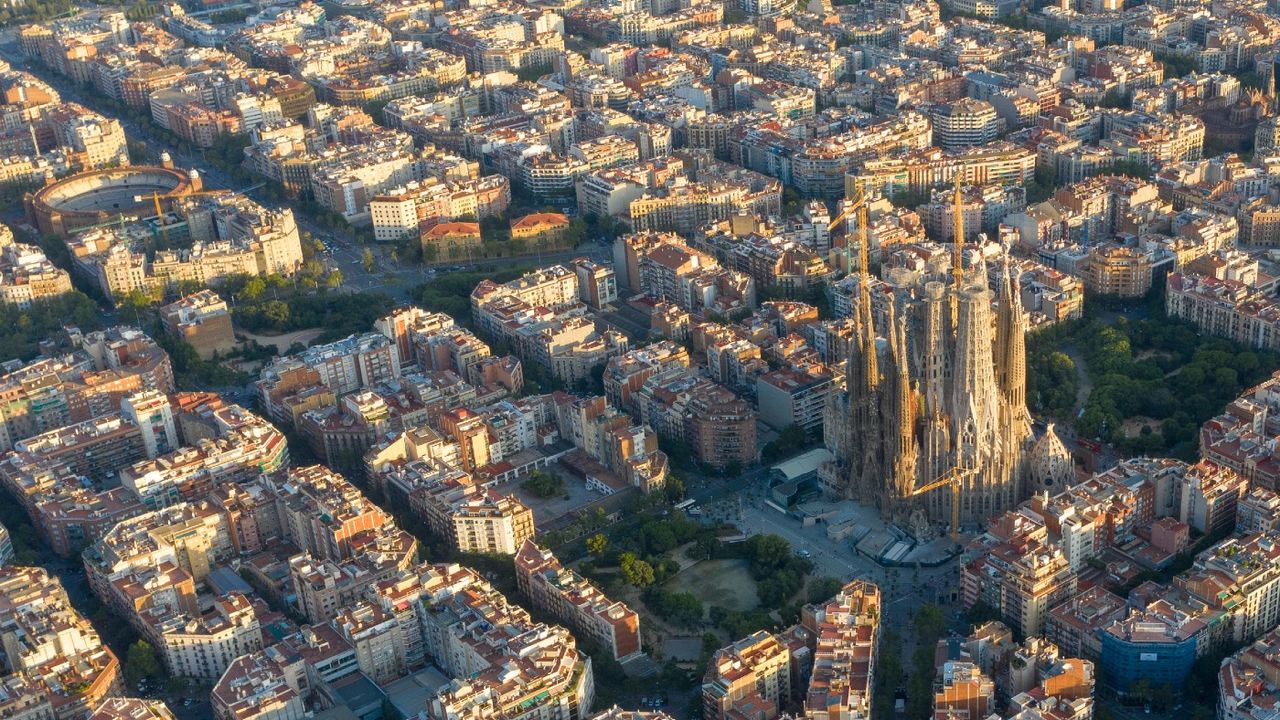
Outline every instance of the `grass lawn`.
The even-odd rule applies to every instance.
[[[759,604],[754,581],[748,572],[748,561],[744,559],[722,559],[718,560],[704,560],[678,573],[666,583],[665,589],[670,592],[689,592],[698,597],[706,607],[720,606],[730,610],[745,611],[755,609]]]

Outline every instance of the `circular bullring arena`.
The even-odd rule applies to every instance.
[[[44,234],[65,237],[78,229],[109,222],[122,217],[130,221],[155,215],[153,195],[158,194],[163,204],[168,199],[184,196],[201,189],[198,175],[166,167],[150,166],[135,166],[123,168],[84,172],[63,178],[25,196],[24,203],[30,221]]]

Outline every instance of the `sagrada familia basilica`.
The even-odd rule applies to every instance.
[[[923,536],[950,523],[973,524],[1011,509],[1034,492],[1060,489],[1071,481],[1071,458],[1050,426],[1037,440],[1026,404],[1026,320],[1017,280],[1005,262],[993,301],[983,260],[964,268],[959,241],[955,245],[950,266],[944,260],[907,279],[875,311],[863,239],[860,280],[852,303],[854,328],[849,350],[845,390],[829,395],[824,418],[825,442],[837,459],[823,468],[819,477],[828,494],[879,506],[882,513]],[[964,238],[961,224],[954,237]],[[865,213],[858,224],[865,228]]]

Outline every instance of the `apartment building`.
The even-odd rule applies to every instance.
[[[229,308],[224,300],[214,291],[206,289],[182,298],[159,309],[160,319],[168,335],[190,345],[202,359],[208,360],[235,347],[236,341]]]
[[[555,616],[576,632],[582,634],[609,651],[615,660],[623,660],[642,651],[639,615],[621,602],[611,601],[589,582],[571,569],[563,567],[551,552],[538,546],[530,537],[523,542],[515,558],[517,584],[523,594],[531,599],[534,607]]]
[[[791,678],[791,655],[787,648],[776,636],[762,630],[717,651],[712,657],[704,676],[702,687],[703,716],[711,720],[725,720],[740,716],[757,717],[769,720],[777,717],[792,695]]]
[[[629,202],[628,211],[632,228],[638,232],[659,231],[691,235],[702,225],[727,219],[733,215],[778,212],[780,205],[781,184],[776,181],[754,185],[727,180],[723,181],[699,182],[680,177],[668,184],[644,193]]]
[[[1175,578],[1175,583],[1213,607],[1220,608],[1228,613],[1232,621],[1234,641],[1248,642],[1260,637],[1280,623],[1280,546],[1276,546],[1280,535],[1270,531],[1239,538],[1229,538],[1197,556],[1195,563],[1189,571]]]
[[[1166,311],[1172,316],[1191,321],[1205,333],[1264,349],[1280,348],[1280,333],[1276,329],[1280,319],[1280,307],[1269,295],[1246,283],[1225,277],[1221,278],[1201,274],[1172,272],[1167,279]]]
[[[1131,608],[1128,615],[1105,629],[1101,635],[1102,658],[1100,678],[1105,686],[1120,694],[1127,693],[1142,679],[1154,687],[1166,685],[1175,688],[1182,686],[1197,658],[1209,651],[1211,630],[1210,623],[1225,623],[1220,613],[1205,612],[1202,606],[1184,602],[1177,595],[1169,598],[1140,603],[1139,607]]]
[[[90,717],[90,720],[177,720],[162,700],[149,700],[127,697],[113,697],[107,699],[98,706]]]
[[[438,224],[450,222],[469,215],[478,220],[504,215],[511,201],[509,180],[503,175],[488,175],[476,179],[460,180],[452,179],[413,181],[374,196],[369,202],[369,212],[376,239],[381,242],[394,242],[404,238],[416,236],[423,230]]]
[[[1262,487],[1252,487],[1237,501],[1235,531],[1240,534],[1247,535],[1280,529],[1280,494]]]
[[[120,483],[148,507],[161,507],[182,500],[202,500],[222,485],[230,483],[249,483],[261,475],[277,472],[289,464],[288,444],[284,435],[268,422],[236,405],[224,405],[219,399],[195,394],[183,394],[176,397],[173,407],[173,421],[184,444],[181,448],[174,443],[172,452],[137,462],[120,470]],[[138,422],[144,431],[144,442],[159,443],[147,440],[148,436],[167,437],[167,421],[164,406],[157,406],[146,422]],[[154,426],[154,430],[147,430],[147,424]]]
[[[793,425],[803,428],[807,432],[817,431],[822,425],[826,399],[833,386],[834,379],[830,370],[824,366],[810,366],[795,368],[784,368],[766,373],[757,377],[755,389],[760,418],[776,430],[783,430]]]
[[[737,311],[754,307],[756,302],[755,281],[751,276],[722,267],[714,257],[690,247],[677,236],[663,233],[643,233],[624,236],[615,241],[616,268],[627,270],[624,282],[633,290],[647,294],[655,299],[669,301],[687,312],[700,315],[713,312],[726,318]]]
[[[505,297],[510,297],[530,305],[540,305],[552,307],[573,302],[577,297],[579,292],[576,273],[561,265],[553,265],[524,274],[515,280],[500,285],[486,280],[477,285],[471,296],[472,308],[474,312],[482,302],[490,302]]]
[[[427,592],[435,612],[428,615],[424,630],[425,652],[453,681],[438,692],[425,711],[432,720],[463,717],[472,718],[500,715],[518,720],[531,720],[542,717],[570,718],[584,714],[594,698],[594,683],[590,659],[578,650],[573,636],[561,627],[534,623],[523,609],[511,604],[474,571],[455,565],[436,565]]]
[[[319,384],[338,397],[385,382],[397,379],[401,376],[399,355],[391,340],[380,333],[368,332],[323,345],[314,345],[299,354],[280,358],[263,368],[255,385],[267,414],[274,419],[285,415],[284,408],[280,407],[282,388],[297,388],[311,376],[306,370],[315,372]]]
[[[1218,704],[1218,717],[1222,720],[1261,720],[1274,712],[1275,704],[1280,697],[1280,640],[1280,631],[1274,630],[1224,660],[1217,675]]]
[[[1076,592],[1077,578],[1061,548],[1032,539],[1020,539],[1014,542],[1000,544],[964,567],[962,573],[962,594],[966,608],[981,602],[999,610],[1001,616],[1010,626],[1027,635],[1041,634],[1050,609],[1072,596]]]
[[[310,695],[307,669],[301,659],[291,659],[274,646],[264,651],[245,655],[233,660],[211,692],[211,701],[214,717],[218,720],[304,720],[307,710],[305,700]]]
[[[290,467],[286,480],[276,485],[284,535],[294,546],[319,558],[340,561],[353,557],[361,534],[380,534],[387,531],[391,519],[350,483],[324,466]]]
[[[72,292],[71,278],[69,274],[49,261],[41,250],[35,246],[12,242],[12,233],[4,226],[0,231],[0,305],[11,306],[21,310],[29,309],[34,302],[58,297]]]
[[[289,558],[289,585],[297,596],[295,601],[298,611],[312,623],[325,623],[333,619],[345,608],[360,598],[368,585],[386,578],[374,576],[366,567],[356,564],[339,565],[331,561],[318,559],[306,554],[300,554]]]
[[[176,613],[165,618],[147,617],[151,630],[147,635],[155,645],[168,672],[173,676],[193,678],[211,681],[221,677],[233,660],[239,657],[263,649],[263,631],[259,623],[253,601],[238,593],[228,593],[214,599],[210,611],[193,617],[185,613]]]
[[[935,106],[930,113],[933,135],[933,144],[947,151],[954,151],[969,147],[983,145],[994,141],[1003,128],[1004,123],[990,102],[967,98]]]
[[[686,411],[686,440],[692,446],[695,457],[716,467],[745,467],[756,460],[758,452],[756,437],[756,413],[750,404],[726,388],[708,383],[691,393]]]
[[[618,293],[616,273],[612,267],[598,263],[586,258],[578,258],[570,262],[570,267],[577,274],[579,293],[579,299],[589,307],[598,310],[614,304],[618,299]]]
[[[1180,479],[1178,492],[1180,500],[1178,519],[1205,535],[1213,535],[1227,532],[1234,528],[1238,512],[1238,504],[1248,489],[1248,480],[1230,468],[1206,460],[1189,467]]]
[[[901,191],[924,192],[935,186],[953,183],[956,175],[960,176],[962,182],[980,184],[995,183],[1028,182],[1034,175],[1037,156],[1033,150],[1006,142],[996,142],[951,152],[935,147],[900,155],[864,161],[860,170],[850,171],[845,177],[845,197],[854,197],[860,188],[879,189],[890,197]]]
[[[118,470],[146,457],[142,430],[120,413],[67,426],[18,441],[13,448],[18,453],[33,457],[45,467],[56,467],[105,483],[116,478]]]
[[[844,586],[836,596],[827,601],[806,606],[802,609],[801,624],[814,637],[813,666],[804,702],[806,716],[819,720],[835,720],[852,717],[869,717],[871,713],[872,693],[875,687],[876,654],[879,650],[881,599],[879,588],[870,582],[852,581]]]
[[[52,356],[38,358],[0,376],[0,450],[10,450],[15,442],[31,436],[118,412],[121,400],[129,394],[146,389],[168,393],[174,390],[172,369],[168,356],[153,340],[135,328],[119,326],[86,335],[73,330],[70,336],[70,351],[60,347]]]
[[[1065,655],[1095,661],[1101,661],[1101,632],[1114,623],[1123,619],[1127,612],[1124,600],[1103,587],[1095,586],[1073,596],[1069,600],[1058,605],[1051,610],[1045,624],[1045,637],[1057,645]]]
[[[948,661],[942,665],[939,680],[935,682],[935,690],[933,702],[935,717],[956,717],[981,718],[989,716],[995,706],[995,687],[993,681],[972,663],[960,661]]]
[[[296,427],[314,454],[331,467],[349,468],[355,466],[368,448],[385,434],[427,421],[431,409],[422,400],[422,395],[402,386],[379,385],[375,391],[361,390],[342,397],[335,405],[306,411],[299,419]]]
[[[755,460],[758,452],[756,437],[756,413],[750,404],[722,386],[679,368],[655,375],[644,382],[638,396],[639,414],[641,421],[655,429],[658,434],[688,442],[698,460],[719,467],[746,466]]]
[[[1009,214],[1023,211],[1026,207],[1025,189],[1020,185],[999,185],[965,186],[961,188],[960,209],[963,226],[963,236],[966,241],[972,240],[980,233],[994,233]],[[954,190],[940,187],[931,192],[929,202],[917,209],[920,215],[929,238],[941,243],[953,242],[956,204]]]
[[[154,231],[142,225],[96,228],[67,239],[66,243],[76,273],[99,288],[107,297],[118,298],[137,290],[154,293],[183,281],[208,285],[234,275],[262,276],[274,273],[293,276],[302,266],[300,236],[290,209],[269,212],[249,199],[228,195],[184,199],[174,204],[178,218],[165,232],[185,232],[193,241],[189,248],[147,252],[147,244]]]
[[[1087,291],[1097,294],[1132,298],[1141,297],[1150,290],[1153,272],[1153,263],[1150,254],[1137,249],[1110,243],[1106,243],[1091,249],[1080,267],[1080,273]]]
[[[532,511],[512,495],[503,496],[491,488],[482,487],[466,476],[441,475],[433,472],[413,478],[404,477],[425,468],[411,464],[399,469],[399,481],[416,487],[409,493],[408,504],[415,515],[426,521],[432,532],[461,552],[490,553],[513,555],[534,535],[535,529]]]
[[[354,649],[359,669],[372,681],[380,685],[385,685],[405,675],[407,671],[406,654],[398,619],[378,605],[368,602],[360,602],[344,609],[333,619],[332,624]]]
[[[33,720],[40,717],[56,720],[79,720],[86,717],[107,698],[124,692],[120,664],[89,622],[75,611],[62,585],[41,568],[6,565],[0,568],[0,635],[5,651],[7,675],[0,677],[0,686],[7,691],[2,705],[7,709],[17,710]]]
[[[196,619],[201,615],[195,596],[195,583],[203,583],[213,568],[230,560],[234,548],[222,530],[222,522],[217,509],[207,502],[179,504],[135,516],[119,522],[85,552],[85,565],[90,587],[102,602],[122,616],[144,637],[158,637],[157,627],[172,614],[185,613]]]
[[[690,368],[690,357],[687,348],[671,340],[662,340],[610,359],[604,371],[603,382],[605,396],[611,405],[635,415],[639,413],[636,395],[648,379],[658,373],[678,367]]]

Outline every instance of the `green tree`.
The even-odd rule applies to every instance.
[[[534,82],[553,71],[550,63],[539,63],[525,66],[517,70],[516,75],[520,81],[529,82]]]
[[[828,577],[822,577],[811,580],[808,589],[808,599],[810,603],[816,603],[823,602],[833,597],[842,589],[843,585],[836,578]]]
[[[261,277],[254,277],[247,280],[239,292],[242,299],[250,301],[256,301],[262,297],[266,290],[266,283]]]
[[[368,248],[364,248],[362,252],[362,264],[366,273],[371,273],[375,265],[375,259],[372,250]]]
[[[593,555],[598,558],[602,557],[607,552],[609,545],[609,540],[605,535],[598,533],[588,538],[586,542],[587,550]]]
[[[330,289],[336,289],[342,286],[344,278],[340,270],[334,269],[326,276],[326,286]]]
[[[521,487],[539,498],[550,498],[564,493],[565,487],[563,480],[556,475],[542,471],[534,471]]]
[[[274,326],[278,329],[283,329],[289,321],[291,312],[289,305],[284,302],[277,300],[267,302],[262,309],[263,317]]]
[[[803,428],[798,425],[792,424],[783,430],[776,439],[765,445],[761,453],[761,462],[767,464],[794,455],[804,448],[807,443],[807,436]]]
[[[668,502],[677,503],[681,501],[685,498],[686,490],[684,480],[675,475],[669,475],[664,488],[664,493]]]
[[[653,522],[645,525],[642,530],[646,547],[649,553],[655,555],[661,555],[669,552],[675,548],[677,544],[674,532],[666,523]]]
[[[704,613],[703,603],[695,595],[686,592],[672,593],[653,588],[645,595],[645,602],[657,615],[674,624],[689,627],[696,626],[702,622]]]
[[[139,639],[130,646],[127,651],[125,666],[125,675],[129,682],[135,686],[144,678],[155,678],[160,676],[161,668],[154,647],[144,640]]]
[[[643,589],[652,585],[655,580],[654,568],[647,562],[638,558],[634,553],[623,553],[620,559],[620,569],[624,580],[635,587]]]
[[[917,611],[914,621],[919,638],[940,638],[945,630],[945,617],[941,608],[933,604],[926,604]]]
[[[792,557],[790,544],[783,537],[773,534],[752,536],[746,543],[746,547],[751,566],[753,576],[760,578],[766,577],[772,572],[784,566]]]

